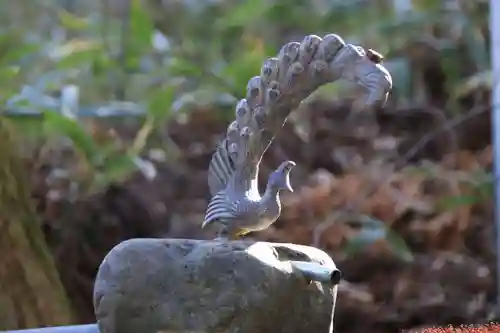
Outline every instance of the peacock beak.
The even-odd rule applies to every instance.
[[[288,191],[293,192],[294,192],[294,191],[291,185],[290,180],[289,174],[286,175],[285,187]]]
[[[283,172],[285,173],[285,184],[284,188],[289,191],[292,192],[294,192],[290,182],[290,174],[289,174],[291,170],[296,164],[295,162],[291,161],[287,161],[282,164],[283,168]]]
[[[285,168],[289,170],[288,171],[292,169],[292,168],[296,166],[296,163],[292,161],[288,161],[284,162],[285,164]]]

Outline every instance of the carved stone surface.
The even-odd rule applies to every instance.
[[[118,245],[104,258],[96,278],[94,293],[94,305],[100,333],[205,332],[258,333],[293,333],[330,332],[335,304],[337,287],[316,282],[308,283],[302,274],[291,267],[288,260],[314,262],[330,268],[336,266],[327,254],[315,248],[297,245],[259,242],[218,240],[206,241],[178,239],[131,239]]]

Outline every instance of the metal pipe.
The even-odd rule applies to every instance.
[[[301,272],[307,280],[314,281],[336,285],[340,282],[341,276],[340,270],[335,267],[327,267],[323,265],[316,263],[312,262],[296,261],[289,261],[293,268]]]
[[[497,0],[490,0],[490,7],[491,54],[492,76],[492,110],[491,114],[493,153],[494,153],[493,160],[494,189],[495,193],[494,197],[495,203],[493,206],[494,212],[494,219],[496,227],[496,251],[497,257],[496,261],[497,273],[497,307],[500,307],[500,220],[500,188],[498,185],[498,178],[500,175],[500,87],[498,84],[498,79],[500,72],[500,2]]]
[[[14,332],[21,333],[99,333],[99,328],[98,330],[97,324],[90,324],[86,325],[80,325],[62,326],[50,327],[18,330],[0,331],[0,332],[5,333],[16,333]]]

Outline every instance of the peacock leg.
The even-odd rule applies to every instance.
[[[251,231],[245,228],[241,228],[235,235],[235,238],[241,238],[246,235]]]

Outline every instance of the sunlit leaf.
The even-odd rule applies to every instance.
[[[84,29],[88,27],[90,23],[88,19],[84,18],[77,17],[77,16],[70,13],[63,9],[59,9],[57,12],[58,17],[61,24],[64,28],[71,30],[80,30]]]
[[[154,126],[161,126],[165,120],[170,115],[172,103],[174,102],[175,94],[175,86],[171,85],[162,89],[156,90],[148,99],[148,113],[154,120]]]
[[[154,26],[150,16],[143,5],[141,4],[141,0],[131,0],[130,23],[130,37],[132,40],[132,44],[134,48],[152,48],[152,39],[154,31]],[[126,35],[125,38],[129,38]]]
[[[99,56],[102,51],[102,44],[94,42],[78,41],[74,41],[66,44],[61,47],[56,49],[51,52],[51,57],[57,61],[57,65],[58,69],[71,69],[85,65],[91,64],[94,59]]]

